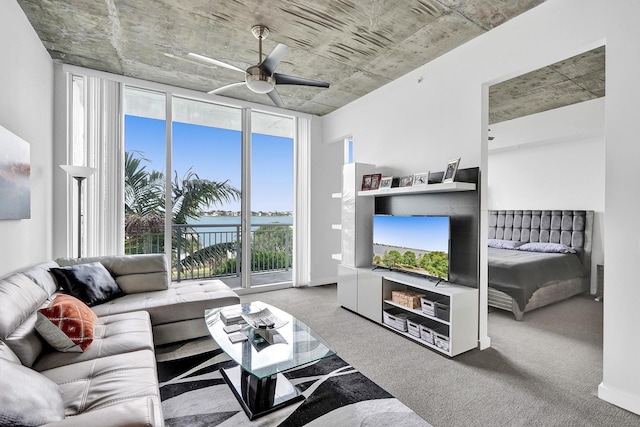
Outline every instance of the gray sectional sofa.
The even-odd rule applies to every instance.
[[[156,370],[155,346],[209,335],[202,315],[205,309],[239,303],[239,297],[221,281],[214,280],[171,283],[167,263],[164,255],[131,255],[75,259],[60,259],[29,267],[0,279],[0,387],[3,391],[0,400],[0,426],[13,416],[22,417],[25,424],[41,424],[44,419],[52,426],[163,426]],[[60,291],[58,284],[50,272],[51,268],[99,261],[109,272],[125,295],[90,308],[98,315],[92,343],[84,352],[59,352],[49,346],[36,330],[37,310],[48,305]]]

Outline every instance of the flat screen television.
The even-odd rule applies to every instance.
[[[450,223],[450,216],[411,216],[373,215],[373,266],[381,267],[444,280],[449,280]]]

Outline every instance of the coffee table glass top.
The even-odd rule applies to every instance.
[[[245,370],[259,378],[265,378],[314,361],[337,354],[329,346],[322,337],[305,324],[291,315],[277,308],[262,302],[250,302],[227,307],[205,310],[205,321],[212,336],[222,350]],[[277,328],[265,329],[252,327],[245,322],[240,323],[241,329],[236,332],[227,333],[224,329],[226,325],[221,316],[226,319],[228,324],[232,324],[235,317],[242,313],[255,313],[266,309],[275,317]],[[242,334],[248,338],[243,341],[233,343],[229,337],[238,333]]]

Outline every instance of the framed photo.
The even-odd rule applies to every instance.
[[[454,182],[455,177],[461,158],[457,158],[459,159],[452,160],[448,163],[447,167],[443,176],[442,182],[444,183],[449,182]]]
[[[405,187],[412,186],[413,182],[413,176],[405,176],[400,178],[399,186],[401,187]]]
[[[363,191],[370,190],[371,188],[372,179],[372,175],[370,174],[366,174],[368,175],[363,175],[362,182],[361,190]]]
[[[424,172],[426,173],[419,173],[414,175],[413,181],[413,185],[419,185],[428,184],[428,180],[429,172]]]
[[[393,177],[391,176],[387,177],[382,177],[380,183],[380,189],[387,188],[391,188],[392,186],[393,181]]]
[[[380,174],[372,174],[371,177],[371,184],[370,189],[373,190],[377,190],[380,186],[382,175]]]

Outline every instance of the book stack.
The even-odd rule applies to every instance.
[[[236,308],[237,309],[233,309],[221,310],[220,314],[220,318],[225,325],[229,325],[244,322],[240,309]]]

